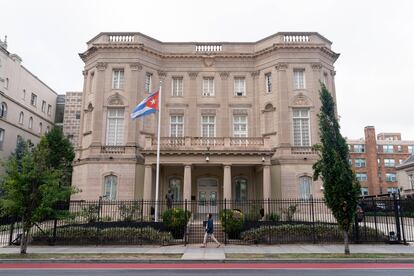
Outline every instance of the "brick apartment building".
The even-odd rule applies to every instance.
[[[63,132],[65,135],[71,142],[75,149],[78,145],[79,134],[80,128],[80,123],[82,104],[82,100],[83,92],[66,92],[64,99],[64,104],[63,127]]]
[[[355,171],[357,178],[361,184],[361,193],[364,195],[372,195],[396,192],[400,188],[398,182],[396,166],[403,163],[410,155],[414,154],[414,141],[403,141],[400,133],[381,133],[376,135],[374,126],[367,126],[364,130],[365,135],[364,139],[354,140],[348,139],[347,141],[350,151],[350,162]]]

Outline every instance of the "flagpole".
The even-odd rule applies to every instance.
[[[160,153],[160,137],[161,121],[162,91],[162,81],[160,81],[159,93],[158,102],[158,116],[157,137],[157,148],[156,169],[156,178],[155,199],[155,222],[158,222],[159,196],[159,173]]]

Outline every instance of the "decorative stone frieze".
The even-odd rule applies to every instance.
[[[172,115],[184,115],[184,109],[169,109],[169,114]]]
[[[223,80],[227,80],[229,76],[229,72],[220,72],[219,74],[221,79]]]
[[[124,105],[124,101],[122,99],[121,95],[118,93],[114,94],[114,95],[109,97],[108,100],[108,106],[122,106]]]
[[[246,109],[242,109],[236,108],[234,109],[233,110],[233,115],[248,115],[248,110]]]
[[[157,73],[160,79],[164,79],[167,75],[167,73],[165,71],[159,70],[158,69]]]
[[[260,70],[255,71],[251,72],[251,76],[254,78],[257,78],[260,74]]]
[[[201,114],[204,115],[216,115],[216,109],[201,109]]]
[[[129,64],[131,70],[134,71],[141,71],[143,67],[142,66],[140,63],[133,63]]]
[[[308,107],[312,105],[310,99],[302,93],[300,93],[295,97],[294,98],[291,106],[296,107]]]
[[[96,65],[97,70],[100,71],[104,71],[107,67],[107,63],[103,62],[98,62]]]
[[[279,71],[285,71],[288,67],[289,66],[285,63],[278,63],[275,65],[275,69]]]
[[[203,60],[204,65],[207,67],[209,67],[213,66],[215,62],[215,58],[213,57],[204,57]]]
[[[322,68],[322,64],[320,63],[312,63],[311,66],[312,69],[316,71],[317,70],[321,70]]]
[[[197,78],[198,74],[198,72],[188,72],[188,74],[191,80],[193,80]]]

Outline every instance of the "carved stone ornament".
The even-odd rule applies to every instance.
[[[202,115],[216,115],[216,109],[202,109],[201,112]]]
[[[278,70],[283,71],[287,69],[288,67],[289,66],[285,63],[278,63],[275,65],[275,69]]]
[[[197,78],[198,74],[198,72],[188,72],[188,74],[191,80],[192,79],[193,80]]]
[[[260,74],[260,70],[255,71],[251,72],[251,76],[254,78],[258,77]]]
[[[92,103],[89,103],[87,107],[84,111],[87,112],[92,112],[94,108],[93,107]]]
[[[330,72],[331,76],[335,76],[336,75],[336,71],[332,70]]]
[[[229,76],[229,72],[220,72],[219,74],[221,79],[223,80],[227,80]]]
[[[314,70],[321,70],[322,68],[322,64],[320,63],[313,63],[312,65],[311,63],[311,68]]]
[[[142,66],[140,63],[130,63],[132,64],[128,64],[130,65],[130,69],[133,71],[141,71],[143,67]]]
[[[213,66],[215,62],[215,58],[213,57],[204,57],[203,60],[204,65],[207,67],[209,67]]]
[[[88,70],[83,70],[82,73],[84,77],[85,78],[86,78],[88,74]]]
[[[233,109],[233,115],[248,115],[248,113],[247,109]]]
[[[107,65],[107,63],[103,62],[98,62],[96,65],[97,70],[102,71],[106,69]]]
[[[117,92],[115,95],[111,96],[108,100],[108,105],[113,106],[120,106],[124,105],[123,101],[122,101],[121,97]]]
[[[159,78],[164,79],[167,75],[168,74],[164,71],[159,70],[158,72],[157,70],[157,75],[158,73]]]
[[[303,94],[301,93],[294,98],[292,106],[310,106],[310,100]]]

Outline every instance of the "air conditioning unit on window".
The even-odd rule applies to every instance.
[[[236,96],[243,96],[243,92],[238,91],[237,93],[236,91]]]

